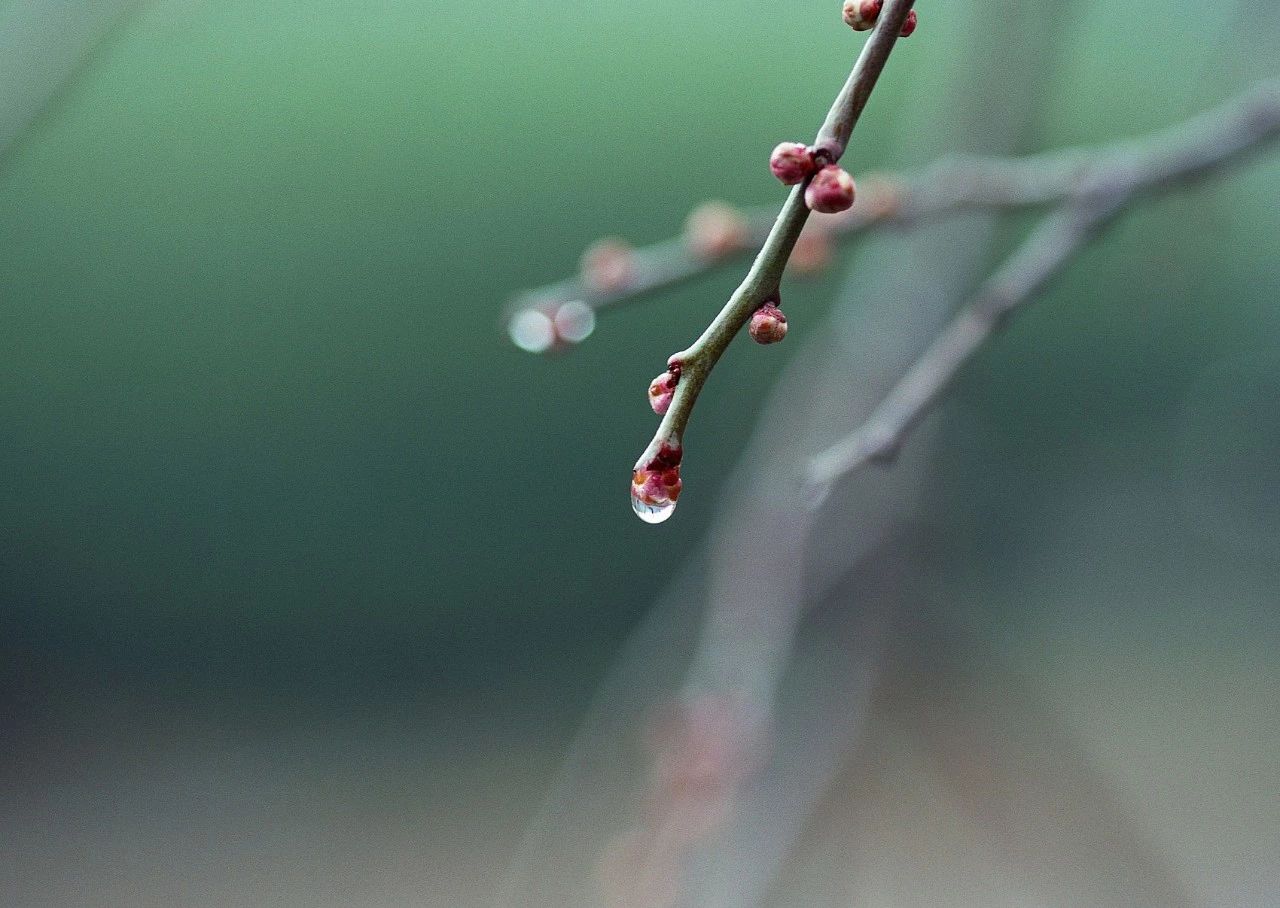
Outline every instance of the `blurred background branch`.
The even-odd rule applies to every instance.
[[[902,227],[977,209],[1019,211],[1079,198],[1098,174],[1133,174],[1146,189],[1164,189],[1169,181],[1196,175],[1274,137],[1277,84],[1268,79],[1217,110],[1149,136],[1090,148],[1079,147],[1008,158],[949,153],[921,172],[904,174],[872,173],[860,178],[855,205],[842,214],[809,214],[808,235],[814,243],[856,238],[874,228]],[[554,316],[563,305],[571,306],[564,325],[581,325],[581,308],[595,312],[650,299],[657,293],[703,275],[738,255],[761,247],[777,215],[772,209],[755,208],[740,210],[718,202],[693,211],[685,234],[635,249],[623,243],[616,251],[612,278],[593,281],[590,261],[584,263],[588,273],[520,292],[507,308],[508,330],[513,342],[530,352],[549,352],[559,342],[580,343],[595,325],[580,336],[572,327],[557,338]],[[824,267],[830,253],[801,251]],[[810,276],[813,266],[802,260],[799,277]],[[1159,160],[1169,154],[1174,161]]]
[[[121,19],[139,5],[143,0],[97,0],[90,2],[75,0],[26,0],[0,7],[0,160],[37,117],[84,66],[87,59],[108,36]]]
[[[1074,163],[1047,166],[1038,180],[1036,167],[1013,167],[1014,180],[1004,174],[991,181],[993,165],[986,161],[987,180],[977,179],[977,185],[1005,185],[995,198],[1023,195],[1021,187],[1071,185],[1061,196],[1068,201],[1040,222],[1021,245],[979,289],[889,393],[862,427],[813,458],[807,479],[808,494],[815,506],[825,499],[834,480],[870,463],[893,458],[911,429],[950,384],[963,366],[1014,311],[1030,302],[1076,253],[1139,195],[1168,190],[1185,181],[1214,173],[1280,135],[1280,81],[1263,82],[1216,110],[1141,141],[1126,143],[1118,149],[1090,154],[1076,153]]]

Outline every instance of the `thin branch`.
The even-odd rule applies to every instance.
[[[736,248],[716,254],[700,253],[685,236],[669,238],[631,251],[627,280],[615,286],[595,287],[575,276],[520,292],[512,301],[506,312],[507,321],[527,311],[553,308],[568,302],[580,302],[596,312],[618,307],[699,277],[737,257],[737,253],[759,252],[773,227],[778,214],[774,208],[755,207],[741,212],[742,230]],[[868,178],[859,181],[857,200],[852,208],[838,215],[813,214],[812,221],[833,236],[852,236],[874,224],[900,220],[907,200],[896,180]]]
[[[907,372],[859,429],[812,459],[807,480],[810,501],[816,505],[824,499],[837,479],[870,463],[890,460],[913,428],[947,388],[964,365],[1015,310],[1029,303],[1051,278],[1138,195],[1164,191],[1189,180],[1215,171],[1280,135],[1280,81],[1264,82],[1217,110],[1141,142],[1129,144],[1074,171],[1074,187],[1067,202],[1046,217],[965,306]],[[1034,187],[1038,175],[1034,166],[1021,166],[1019,178],[1007,184]]]
[[[1099,147],[1077,147],[1016,158],[951,155],[918,172],[899,175],[870,175],[860,179],[857,202],[843,214],[813,216],[811,223],[834,238],[853,238],[874,227],[919,224],[966,210],[1020,210],[1071,201],[1091,172],[1117,170],[1130,165],[1138,148],[1151,152],[1187,146],[1189,124],[1183,124],[1142,138]],[[574,277],[519,293],[508,312],[512,314],[577,300],[595,311],[621,306],[698,277],[724,263],[726,258],[698,255],[684,237],[674,237],[633,251],[629,280],[607,289],[593,288]],[[743,253],[760,249],[776,217],[771,209],[756,208],[744,211]],[[1224,108],[1203,118],[1194,127],[1219,136],[1233,110]],[[1259,96],[1276,91],[1274,81],[1255,88]],[[1201,147],[1212,148],[1212,140]]]
[[[63,0],[29,0],[25,3],[7,5],[0,17],[0,156],[5,155],[26,133],[36,119],[92,62],[94,55],[126,16],[132,14],[140,4],[137,0],[100,0],[94,3],[68,3]]]
[[[636,470],[643,470],[659,460],[663,451],[679,450],[687,423],[701,389],[721,356],[754,312],[776,292],[789,257],[810,213],[805,201],[806,180],[793,188],[743,283],[692,346],[674,355],[671,361],[679,364],[680,378],[669,407],[648,447],[637,461]],[[897,39],[915,0],[886,0],[875,27],[857,59],[849,79],[836,99],[819,139],[828,143],[822,149],[833,162],[837,160]]]

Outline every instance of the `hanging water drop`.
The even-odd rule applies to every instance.
[[[674,512],[676,504],[675,500],[668,500],[662,503],[657,503],[647,500],[637,493],[636,489],[633,485],[631,498],[633,511],[643,521],[650,524],[658,524],[667,520]]]
[[[639,466],[633,470],[631,489],[632,507],[637,516],[646,523],[655,524],[662,523],[673,514],[682,486],[680,470],[681,451],[679,447],[664,445],[656,456],[644,466]]]

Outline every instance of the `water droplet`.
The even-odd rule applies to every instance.
[[[583,301],[571,300],[558,308],[554,316],[554,328],[559,337],[571,343],[581,343],[594,332],[596,321],[595,311]]]
[[[668,500],[664,503],[658,504],[645,501],[633,491],[632,498],[632,506],[635,513],[641,520],[649,524],[658,524],[667,520],[674,512],[676,505],[676,501]]]
[[[646,469],[633,470],[631,490],[632,506],[637,516],[646,523],[657,524],[666,521],[674,511],[682,486],[676,449],[676,462],[662,459],[662,454]]]
[[[531,308],[522,310],[513,315],[508,325],[509,336],[514,344],[521,349],[533,353],[545,353],[554,345],[556,338],[556,328],[551,318],[543,311]]]

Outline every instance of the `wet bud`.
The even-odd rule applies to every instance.
[[[751,317],[748,326],[749,333],[753,340],[761,344],[771,344],[781,341],[787,334],[787,318],[774,302],[768,302],[755,311]]]
[[[747,247],[750,237],[750,232],[745,216],[737,209],[724,203],[712,201],[702,204],[690,214],[686,222],[685,235],[687,243],[696,256],[705,260],[717,260]]]
[[[915,31],[917,24],[917,14],[915,10],[910,10],[899,33],[901,37],[909,37]]]
[[[580,264],[581,279],[586,288],[597,293],[612,293],[625,289],[635,278],[635,260],[633,248],[626,241],[616,238],[605,238],[593,244],[583,253]]]
[[[833,257],[833,245],[830,230],[816,224],[811,220],[799,237],[790,256],[788,265],[794,274],[801,276],[809,276],[819,273],[828,267]]]
[[[816,212],[832,214],[844,211],[852,206],[855,195],[855,185],[851,176],[837,165],[832,164],[822,168],[813,178],[805,192],[805,201],[809,208]]]
[[[596,322],[595,310],[580,300],[570,300],[559,306],[554,312],[552,319],[558,341],[567,344],[577,344],[587,339],[594,330]]]
[[[778,145],[773,151],[770,158],[770,169],[774,176],[785,185],[793,185],[798,184],[815,171],[816,167],[811,150],[806,145],[792,142],[785,142]]]
[[[650,405],[657,415],[665,415],[674,396],[675,389],[679,380],[679,371],[676,366],[657,377],[651,382],[648,391]]]
[[[532,353],[557,353],[583,341],[593,332],[596,320],[595,310],[581,300],[570,300],[563,302],[549,301],[530,306],[514,313],[508,323],[508,332],[512,341],[517,347]]]
[[[850,27],[858,31],[868,30],[873,27],[882,9],[882,0],[845,0],[842,12],[844,22]]]
[[[553,320],[553,312],[541,307],[529,307],[516,312],[508,323],[508,331],[511,341],[519,348],[531,353],[547,353],[553,349],[558,339]]]
[[[681,448],[665,444],[656,456],[646,464],[636,467],[633,471],[631,490],[632,508],[642,521],[653,524],[660,523],[672,515],[682,488],[680,473]]]

